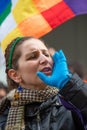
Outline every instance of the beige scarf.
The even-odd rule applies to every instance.
[[[15,92],[14,98],[15,97],[13,101],[11,103],[11,107],[9,111],[7,122],[5,130],[23,130],[25,129],[24,120],[24,106],[27,104],[34,102],[43,102],[50,98],[58,93],[58,89],[54,87],[46,87],[46,89],[45,90],[41,90],[37,91],[39,90],[24,89],[20,92],[21,93]]]

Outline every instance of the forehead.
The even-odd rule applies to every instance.
[[[47,48],[43,42],[41,40],[32,38],[32,39],[27,40],[23,42],[23,45],[22,43],[20,47],[21,51],[21,52],[27,50],[25,51],[29,50],[27,51],[32,50],[30,51],[37,49],[43,50],[43,49],[47,50]]]

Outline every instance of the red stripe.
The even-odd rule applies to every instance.
[[[65,5],[67,4],[63,2],[65,1],[63,1],[59,3],[47,10],[41,13],[43,16],[45,18],[52,28],[54,28],[58,26],[71,18],[75,16],[74,12],[72,12],[72,10],[67,6],[69,5]]]

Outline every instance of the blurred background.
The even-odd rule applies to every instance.
[[[67,22],[66,22],[60,26],[49,33],[42,37],[47,44],[49,44],[49,46],[53,47],[57,50],[58,50],[62,49],[65,53],[69,61],[77,61],[82,62],[86,67],[87,65],[87,15],[82,15],[78,16],[72,19]]]

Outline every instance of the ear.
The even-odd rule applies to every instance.
[[[12,69],[11,69],[9,70],[8,71],[8,75],[14,82],[19,83],[21,82],[21,77],[16,70]]]

